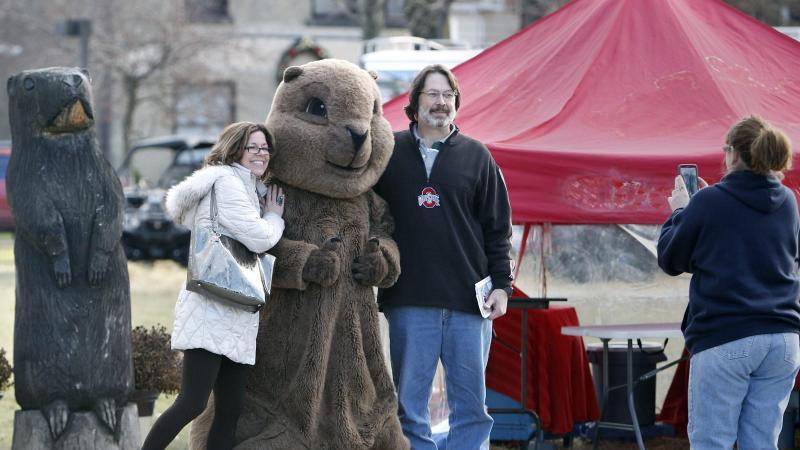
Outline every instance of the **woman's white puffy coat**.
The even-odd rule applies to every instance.
[[[170,189],[166,197],[166,210],[174,220],[190,229],[194,227],[196,220],[201,227],[210,225],[210,190],[214,184],[218,213],[218,224],[220,233],[232,237],[254,252],[259,253],[265,252],[277,243],[285,229],[282,217],[271,212],[261,215],[256,186],[262,183],[247,169],[236,163],[232,165],[204,167],[179,184]],[[175,318],[172,335],[172,349],[179,350],[201,348],[227,357],[236,363],[255,364],[255,350],[259,321],[259,315],[216,302],[184,288],[180,292],[175,309]]]

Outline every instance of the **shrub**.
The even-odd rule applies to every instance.
[[[135,384],[135,389],[141,391],[156,390],[168,394],[179,392],[181,379],[181,361],[179,353],[171,349],[170,342],[170,335],[162,324],[148,329],[142,326],[135,327],[132,331],[132,344]]]
[[[0,391],[3,391],[12,385],[11,379],[13,371],[12,367],[6,357],[6,353],[4,349],[0,348]]]

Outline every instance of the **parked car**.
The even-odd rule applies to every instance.
[[[11,152],[11,141],[0,141],[0,231],[13,231],[14,227],[14,219],[8,202],[6,186],[6,174]]]
[[[450,42],[446,43],[408,36],[393,36],[391,37],[380,37],[365,41],[359,63],[362,68],[375,71],[378,75],[377,82],[383,101],[386,102],[408,90],[413,79],[421,69],[431,64],[441,64],[449,68],[453,67],[477,55],[482,49],[474,49]]]
[[[215,138],[198,136],[174,135],[154,138],[136,142],[118,170],[125,194],[126,204],[122,241],[128,260],[151,260],[172,259],[186,266],[188,260],[190,230],[173,222],[166,214],[163,208],[163,200],[167,190],[201,166],[203,161],[213,145]]]

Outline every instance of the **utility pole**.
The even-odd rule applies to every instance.
[[[92,24],[90,19],[69,19],[58,24],[57,32],[62,35],[74,37],[79,37],[80,41],[80,67],[88,70],[89,52],[89,41],[92,31]]]

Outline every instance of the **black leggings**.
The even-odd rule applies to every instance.
[[[243,404],[245,383],[248,365],[236,363],[226,357],[201,349],[184,350],[181,390],[173,405],[162,414],[154,424],[143,445],[142,450],[163,450],[186,425],[203,412],[212,389],[215,396],[215,411],[213,423],[208,436],[207,450],[226,450],[233,447],[236,426]]]

